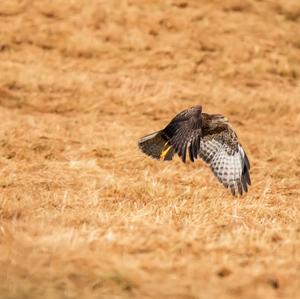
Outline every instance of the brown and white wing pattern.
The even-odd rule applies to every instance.
[[[199,155],[206,163],[210,165],[211,170],[218,179],[225,187],[230,189],[233,195],[239,194],[242,195],[243,193],[248,191],[248,185],[251,185],[250,175],[249,174],[250,166],[248,158],[242,147],[239,143],[233,130],[230,129],[216,134],[204,136],[201,140]]]
[[[186,160],[186,152],[189,151],[189,156],[192,162],[196,158],[200,148],[200,140],[202,136],[202,127],[201,114],[202,110],[201,106],[197,106],[183,111],[174,117],[171,121],[161,132],[168,138],[170,144],[175,151],[181,158],[184,163]]]

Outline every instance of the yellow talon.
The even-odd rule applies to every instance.
[[[166,156],[170,150],[171,148],[171,146],[170,146],[162,152],[160,156],[160,159],[163,160]]]

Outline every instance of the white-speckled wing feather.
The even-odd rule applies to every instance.
[[[233,195],[239,194],[243,195],[243,191],[248,192],[248,187],[251,183],[250,179],[249,172],[250,167],[248,159],[243,149],[240,144],[237,144],[235,151],[234,149],[224,141],[213,138],[203,138],[201,141],[199,155],[206,163],[210,165],[211,170],[218,179],[225,187],[230,189]]]

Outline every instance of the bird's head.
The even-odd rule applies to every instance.
[[[228,119],[222,115],[218,114],[214,114],[211,120],[213,124],[217,124],[215,125],[221,124],[225,124],[223,123],[227,124],[228,123]]]
[[[202,113],[202,123],[204,128],[209,131],[214,130],[219,127],[223,127],[225,125],[229,125],[228,119],[222,115],[218,114],[212,114]]]
[[[211,114],[213,115],[208,115],[206,123],[208,128],[208,130],[214,130],[219,127],[223,127],[223,126],[228,124],[228,119],[222,115],[218,114]]]

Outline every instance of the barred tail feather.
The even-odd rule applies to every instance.
[[[167,138],[163,135],[161,131],[158,131],[140,138],[138,142],[138,145],[141,151],[155,159],[168,160],[172,160],[173,156],[174,156],[175,152],[173,148],[168,148],[168,142]]]

